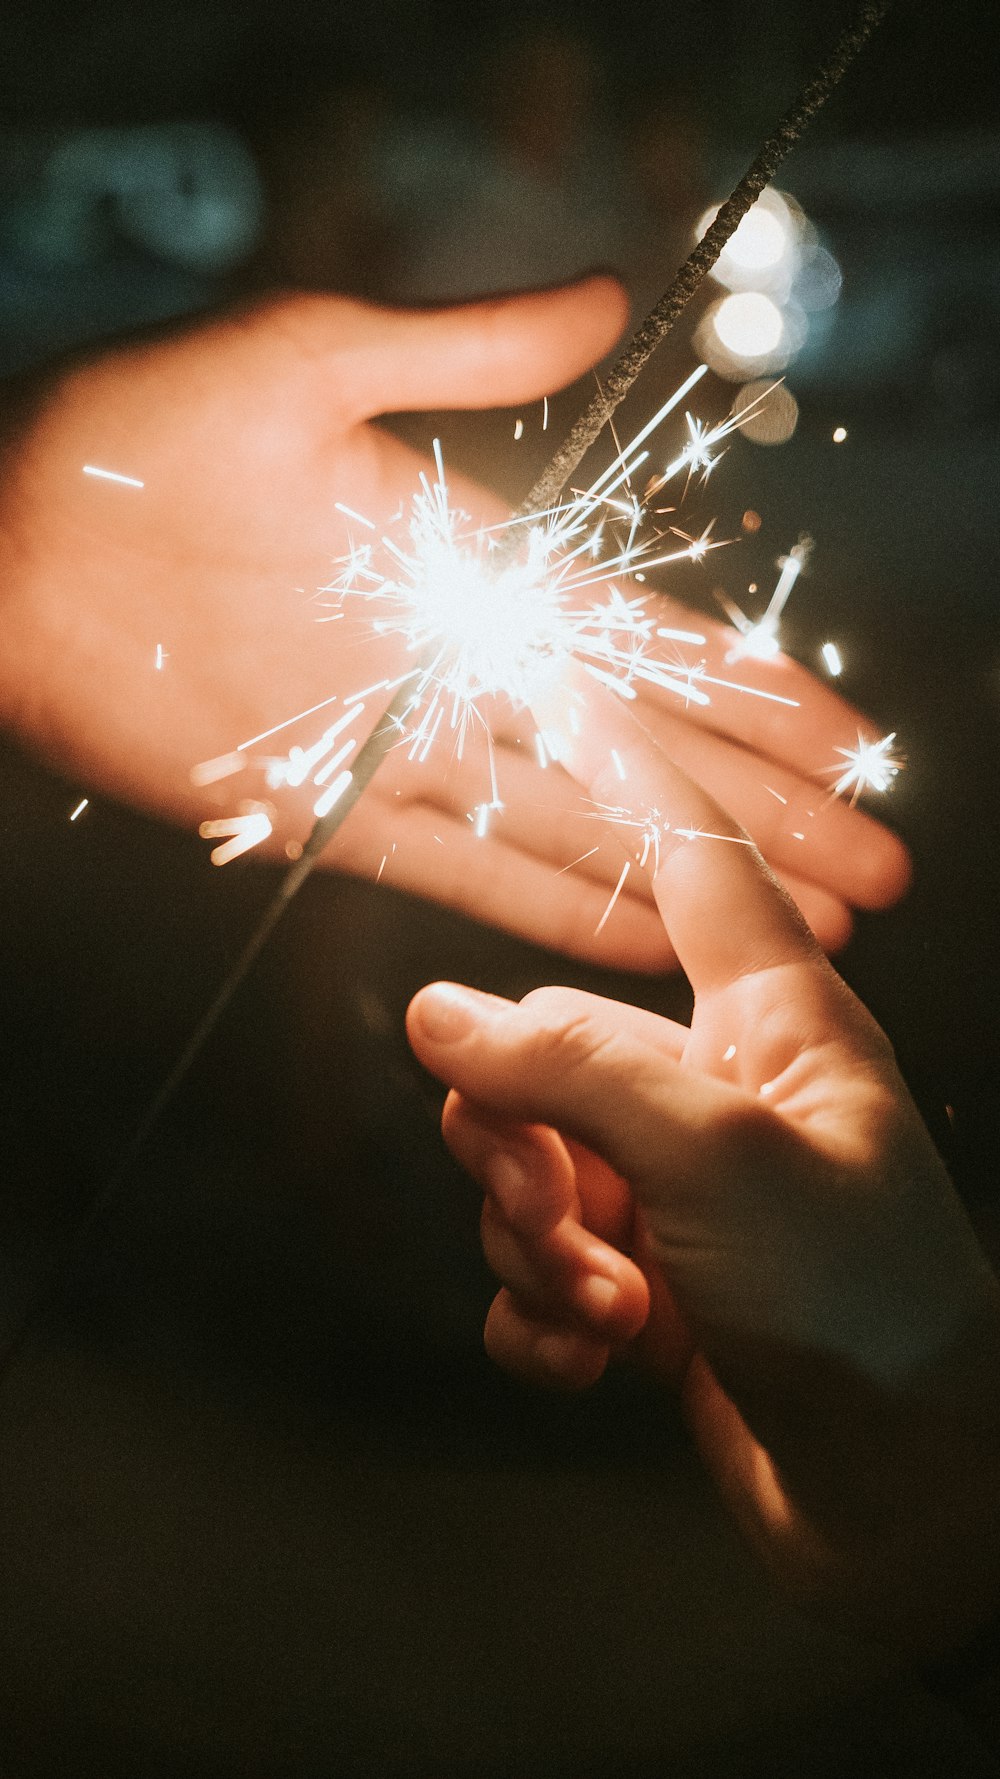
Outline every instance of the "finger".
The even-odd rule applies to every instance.
[[[784,964],[807,965],[818,972],[827,968],[814,938],[744,832],[704,790],[678,768],[618,698],[599,689],[580,668],[567,672],[536,715],[551,747],[598,803],[627,801],[655,833],[658,862],[652,887],[678,957],[697,995],[720,989],[741,978]]]
[[[337,396],[354,418],[364,419],[388,412],[434,408],[487,408],[541,397],[582,375],[611,348],[628,320],[627,298],[619,282],[609,277],[597,276],[557,289],[444,308],[420,310],[366,309],[366,326],[350,351],[336,355],[341,381]]]
[[[890,905],[906,891],[910,873],[908,852],[895,835],[861,811],[823,791],[800,773],[770,761],[725,737],[694,728],[688,718],[660,708],[646,726],[677,766],[696,779],[744,827],[773,867],[822,886],[853,905],[872,908]]]
[[[452,1093],[447,1098],[442,1116],[442,1135],[453,1156],[493,1199],[506,1224],[521,1237],[541,1243],[569,1213],[579,1210],[574,1167],[558,1134],[547,1126],[518,1124]]]
[[[661,1200],[665,1170],[669,1173],[673,1195],[686,1181],[702,1206],[706,1178],[719,1184],[759,1146],[775,1121],[768,1107],[735,1087],[677,1063],[620,1022],[618,1006],[568,989],[538,989],[516,1006],[456,985],[437,983],[422,990],[409,1005],[406,1029],[418,1060],[467,1099],[523,1123],[546,1123],[587,1146],[630,1182],[640,1199]]]
[[[573,1390],[585,1389],[596,1383],[606,1368],[610,1355],[610,1345],[577,1329],[570,1329],[532,1317],[520,1310],[506,1290],[501,1290],[488,1313],[484,1335],[486,1350],[497,1365],[524,1380],[543,1387]]]
[[[585,960],[648,973],[675,968],[674,954],[655,909],[642,897],[620,896],[608,920],[608,889],[572,872],[558,872],[545,862],[493,836],[478,838],[469,823],[414,807],[402,810],[387,828],[384,810],[362,798],[323,857],[327,866],[370,877],[449,906],[478,921],[500,927],[535,944]]]
[[[819,886],[797,877],[791,872],[776,869],[775,875],[795,904],[826,954],[835,954],[846,946],[852,935],[854,925],[850,909],[841,899]]]
[[[483,1249],[489,1265],[525,1309],[537,1316],[582,1324],[616,1342],[634,1338],[648,1313],[648,1290],[641,1272],[614,1242],[623,1243],[631,1234],[632,1200],[622,1181],[589,1155],[590,1172],[601,1171],[607,1202],[600,1205],[602,1235],[583,1219],[584,1209],[577,1188],[576,1166],[560,1136],[549,1127],[520,1125],[484,1111],[452,1092],[445,1105],[441,1128],[451,1153],[487,1193],[482,1222]]]
[[[624,856],[638,861],[642,847],[628,846],[629,827],[603,818],[593,804],[583,798],[570,776],[554,765],[542,771],[532,757],[502,747],[496,750],[496,773],[503,807],[485,811],[489,833],[537,860],[550,863],[557,874],[571,870],[613,890],[620,881]],[[462,761],[450,761],[443,772],[429,763],[407,763],[411,778],[400,780],[400,794],[451,815],[462,826],[474,828],[480,812],[475,803],[487,787],[485,763],[469,760],[468,751]],[[852,921],[844,899],[792,870],[781,870],[766,844],[760,847],[827,952],[841,949],[851,937]],[[652,903],[652,891],[646,871],[629,872],[622,894]],[[794,835],[786,849],[797,862]],[[808,795],[800,780],[799,790]]]
[[[643,1274],[626,1256],[589,1235],[575,1219],[567,1218],[544,1241],[524,1240],[504,1219],[492,1197],[485,1198],[480,1231],[486,1261],[499,1280],[508,1288],[517,1307],[532,1317],[579,1329],[620,1346],[636,1337],[647,1319],[650,1295]]]
[[[740,636],[732,626],[712,620],[661,594],[656,607],[661,629],[675,628],[699,634],[704,640],[704,661],[710,678],[697,681],[710,696],[707,705],[691,703],[684,715],[694,726],[717,731],[767,757],[784,764],[821,785],[829,784],[837,746],[854,747],[859,733],[873,742],[881,733],[871,719],[799,663],[782,654],[766,659],[739,655]],[[673,708],[669,693],[651,694],[660,706]]]

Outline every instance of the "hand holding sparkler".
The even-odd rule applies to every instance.
[[[618,701],[585,689],[551,716],[569,764],[600,802],[623,794],[653,837],[654,893],[697,998],[691,1028],[569,989],[541,988],[518,1006],[445,983],[422,991],[409,1010],[410,1039],[420,1060],[451,1088],[443,1123],[449,1147],[486,1189],[482,1235],[487,1256],[503,1283],[487,1322],[487,1345],[498,1363],[534,1382],[581,1389],[600,1376],[612,1352],[631,1349],[680,1393],[696,1443],[731,1512],[782,1582],[800,1597],[914,1653],[927,1654],[967,1635],[1000,1596],[996,1502],[1000,1488],[1000,1292],[898,1072],[886,1038],[826,962],[744,833],[661,753]],[[625,786],[609,758],[612,748],[626,770]]]

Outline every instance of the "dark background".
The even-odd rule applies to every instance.
[[[683,985],[609,980],[382,889],[329,877],[309,884],[135,1170],[133,1190],[42,1318],[0,1390],[0,1772],[8,1775],[494,1774],[945,1773],[994,1771],[956,1716],[885,1659],[810,1627],[776,1601],[719,1516],[670,1410],[634,1379],[615,1375],[582,1403],[535,1398],[494,1377],[479,1352],[489,1284],[478,1257],[476,1193],[449,1166],[436,1135],[437,1095],[407,1057],[401,1013],[416,986],[443,973],[514,995],[543,980],[576,981],[678,1012]],[[445,128],[464,143],[495,127],[503,74],[540,20],[573,48],[589,107],[573,128],[607,153],[628,200],[659,142],[659,232],[625,231],[618,267],[640,300],[669,279],[696,214],[730,182],[852,10],[847,6],[477,7],[359,2],[352,6],[8,6],[1,71],[0,298],[8,369],[30,367],[66,346],[281,281],[405,295],[416,259],[358,146]],[[846,693],[899,734],[909,762],[886,807],[916,856],[915,889],[891,915],[864,918],[840,967],[890,1032],[913,1090],[987,1236],[996,1218],[998,678],[995,565],[998,279],[995,13],[983,5],[897,8],[784,177],[842,263],[845,295],[824,352],[788,375],[802,414],[787,446],[734,445],[717,501],[760,511],[764,553],[809,530],[818,550],[789,615],[788,644],[809,661],[827,633],[850,642]],[[15,1327],[270,893],[272,875],[253,864],[211,872],[201,843],[95,799],[82,822],[67,822],[79,793],[6,744],[0,783],[2,1266],[5,1317]],[[77,275],[26,257],[16,221],[52,145],[70,131],[209,118],[235,131],[257,166],[266,204],[254,247],[238,264],[192,275],[117,237]],[[399,422],[516,500],[531,480],[542,441],[511,448],[511,415]],[[655,387],[688,362],[684,339],[666,349]],[[552,426],[572,418],[586,390],[561,399]]]

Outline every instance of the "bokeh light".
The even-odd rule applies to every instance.
[[[712,326],[723,346],[738,359],[768,358],[778,350],[784,333],[784,322],[781,310],[769,296],[760,291],[743,291],[730,294],[719,303],[712,315]]]
[[[778,191],[769,190],[764,192],[744,218],[722,252],[713,271],[713,277],[729,289],[739,289],[751,284],[767,287],[783,273],[786,282],[792,272],[798,229],[788,203]],[[718,211],[714,208],[705,212],[698,224],[699,238],[710,225]]]
[[[751,412],[741,424],[741,434],[756,444],[771,446],[786,443],[794,434],[799,419],[799,405],[792,391],[784,384],[775,385],[766,378],[745,383],[734,398],[733,407],[736,411],[749,407]]]

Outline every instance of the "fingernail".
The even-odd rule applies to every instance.
[[[419,999],[417,1010],[420,1025],[425,1036],[434,1042],[445,1044],[457,1042],[468,1036],[487,1013],[497,1004],[492,997],[453,983],[436,983],[424,990]]]

